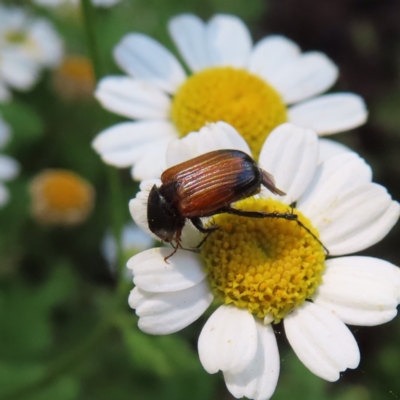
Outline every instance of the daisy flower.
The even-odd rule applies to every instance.
[[[321,94],[330,88],[337,80],[338,70],[331,60],[322,53],[316,51],[301,53],[300,47],[287,38],[276,35],[266,37],[253,46],[250,34],[246,26],[239,18],[229,15],[216,15],[206,24],[193,14],[182,14],[172,19],[169,24],[169,32],[190,72],[188,77],[183,67],[172,53],[152,38],[139,33],[131,33],[125,36],[113,51],[117,63],[129,76],[108,76],[100,81],[95,96],[106,109],[136,121],[118,123],[99,133],[92,145],[105,162],[120,168],[131,166],[133,178],[140,180],[157,177],[165,167],[165,156],[168,145],[175,138],[186,136],[190,132],[198,130],[207,123],[224,121],[235,127],[248,143],[253,156],[257,159],[263,143],[272,130],[282,123],[289,121],[300,126],[313,129],[321,136],[348,130],[363,124],[368,116],[364,102],[360,96],[350,93]]]
[[[0,5],[0,99],[4,100],[10,97],[8,87],[23,90],[27,90],[31,88],[39,78],[41,68],[52,68],[58,65],[61,61],[63,53],[63,47],[61,39],[50,22],[43,18],[37,18],[32,16],[24,9],[20,7],[9,7]]]
[[[62,63],[58,68],[54,70],[53,77],[53,85],[58,95],[66,101],[87,100],[93,99],[93,91],[95,87],[95,81],[91,62],[87,57],[78,55],[66,55]]]
[[[2,207],[8,203],[10,195],[8,190],[4,184],[4,182],[14,179],[18,174],[20,169],[18,163],[12,158],[6,155],[0,154],[0,207]],[[0,117],[0,149],[4,148],[4,147],[8,142],[10,138],[11,134],[11,130],[8,124]]]
[[[30,186],[30,190],[32,201],[32,213],[35,219],[40,223],[48,225],[63,225],[67,226],[81,224],[88,218],[94,206],[95,193],[92,185],[87,181],[72,171],[61,169],[49,169],[41,172],[33,179]]]
[[[223,372],[228,390],[237,398],[244,397],[260,400],[271,398],[277,384],[280,366],[278,348],[272,324],[282,321],[288,341],[298,357],[311,372],[328,381],[336,381],[344,369],[357,367],[360,359],[359,349],[354,337],[345,324],[369,326],[388,322],[396,316],[400,295],[400,269],[388,262],[377,258],[345,255],[363,250],[381,240],[391,229],[399,217],[400,207],[381,186],[372,182],[371,169],[356,153],[350,152],[338,155],[318,164],[319,141],[315,132],[286,123],[274,129],[261,149],[259,165],[274,176],[278,187],[287,193],[281,198],[263,189],[258,196],[235,203],[234,208],[271,212],[287,212],[292,204],[299,219],[329,250],[331,257],[327,259],[322,247],[314,237],[294,221],[282,219],[257,219],[221,214],[211,218],[219,227],[202,245],[200,254],[179,249],[166,263],[163,259],[171,253],[171,248],[153,248],[131,258],[127,265],[133,271],[135,287],[129,296],[129,303],[139,317],[139,328],[144,332],[157,335],[169,334],[183,329],[201,316],[214,300],[220,304],[204,325],[198,340],[198,349],[201,363],[208,373]],[[234,128],[224,123],[209,124],[199,131],[169,144],[166,163],[169,167],[203,153],[224,148],[237,149],[250,153],[250,149]],[[153,185],[160,185],[160,179],[142,181],[137,197],[130,202],[130,210],[134,221],[149,233],[147,222],[147,197]],[[183,246],[189,248],[201,242],[201,237],[188,222],[183,230]]]

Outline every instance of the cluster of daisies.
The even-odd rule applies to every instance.
[[[94,83],[92,67],[88,59],[82,56],[65,54],[63,41],[53,25],[47,18],[35,16],[32,11],[22,7],[0,5],[0,104],[12,102],[12,90],[27,91],[32,89],[41,77],[43,70],[47,69],[52,70],[52,78],[53,86],[59,97],[68,101],[72,100],[93,97]],[[94,206],[94,191],[92,185],[71,171],[50,169],[43,171],[33,180],[30,188],[32,200],[32,214],[37,221],[44,224],[59,225],[74,225],[84,222]],[[9,191],[3,183],[16,177],[20,168],[17,162],[9,156],[0,155],[0,207],[4,207],[10,198]],[[0,149],[3,150],[12,138],[12,127],[0,116]]]
[[[32,88],[39,78],[40,73],[43,68],[54,68],[60,63],[63,55],[63,47],[61,39],[50,22],[43,18],[37,18],[28,14],[24,8],[0,5],[0,104],[12,101],[12,89],[27,91]],[[19,164],[9,156],[0,155],[0,208],[8,202],[9,192],[3,183],[16,177],[19,171]],[[6,121],[0,116],[0,148],[4,149],[12,135],[12,129]]]
[[[129,305],[137,311],[140,330],[155,335],[171,334],[187,327],[211,307],[212,311],[199,336],[198,349],[201,363],[210,374],[222,371],[228,389],[233,396],[261,400],[271,398],[278,383],[280,359],[273,325],[282,322],[287,339],[297,356],[312,373],[328,381],[338,381],[341,371],[359,366],[360,354],[356,340],[346,324],[364,326],[383,324],[396,317],[400,296],[400,271],[398,267],[378,258],[351,255],[372,246],[386,236],[399,218],[400,206],[381,185],[373,183],[371,167],[352,150],[321,136],[349,130],[366,123],[367,111],[363,99],[355,93],[324,93],[337,81],[338,69],[327,56],[317,51],[302,53],[298,45],[283,36],[268,36],[253,45],[249,30],[238,17],[217,14],[207,24],[192,14],[183,14],[171,19],[168,29],[189,73],[168,49],[146,35],[132,32],[121,39],[114,52],[116,62],[126,74],[105,77],[98,84],[95,96],[105,108],[131,120],[108,127],[93,140],[93,147],[106,163],[120,168],[131,167],[133,178],[141,181],[139,194],[128,204],[135,223],[150,236],[159,240],[148,228],[147,206],[150,189],[161,184],[160,176],[165,169],[214,150],[237,149],[248,154],[274,177],[277,187],[287,194],[279,197],[264,189],[256,196],[235,203],[233,207],[244,210],[285,213],[292,209],[304,227],[285,219],[257,219],[227,214],[216,215],[202,222],[218,226],[197,252],[186,251],[202,242],[204,235],[188,222],[182,232],[182,247],[170,259],[171,247],[154,247],[133,256],[128,263],[135,286],[129,297]]]

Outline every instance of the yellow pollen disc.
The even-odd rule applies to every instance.
[[[94,191],[92,185],[73,172],[59,169],[60,170],[46,170],[35,177],[31,184],[32,206],[33,213],[39,222],[48,224],[71,225],[80,223],[84,221],[92,210],[94,202]]]
[[[76,55],[69,55],[64,60],[60,67],[54,72],[53,79],[53,84],[60,96],[66,100],[85,99],[93,98],[93,94],[95,87],[94,75],[91,63],[87,57]]]
[[[187,79],[177,92],[173,100],[171,115],[173,121],[182,137],[193,131],[197,131],[207,123],[222,121],[226,122],[234,126],[247,142],[251,149],[253,156],[257,158],[261,149],[262,145],[269,134],[274,128],[287,120],[286,108],[280,96],[275,89],[266,83],[263,79],[244,70],[230,67],[217,67],[204,70]]]
[[[269,218],[258,219],[227,214],[214,216],[214,222],[220,228],[211,235],[202,246],[201,252],[212,287],[216,295],[226,304],[233,304],[240,308],[245,308],[256,316],[277,323],[288,313],[311,296],[322,280],[321,276],[324,269],[325,254],[322,247],[314,237],[294,221]],[[249,198],[235,204],[235,208],[246,210],[284,213],[291,212],[286,205],[274,200]],[[298,219],[318,237],[318,233],[311,225],[310,221],[297,210],[292,211],[298,215]]]

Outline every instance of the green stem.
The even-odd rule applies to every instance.
[[[113,223],[113,233],[117,246],[117,263],[118,277],[119,287],[124,281],[124,272],[126,267],[125,264],[123,251],[122,246],[122,232],[124,220],[123,218],[123,214],[120,212],[123,202],[120,178],[116,169],[111,167],[107,167],[108,179],[111,192],[112,221]]]
[[[124,220],[123,215],[120,211],[123,206],[123,202],[120,178],[116,169],[111,167],[107,167],[107,173],[110,190],[110,200],[112,211],[112,220],[113,232],[117,246],[117,262],[119,274],[119,281],[124,280],[122,275],[125,267],[121,239],[122,229]],[[88,48],[92,62],[95,77],[97,81],[104,76],[104,70],[99,51],[98,43],[96,36],[94,9],[91,0],[80,0],[81,3],[83,22]]]
[[[100,80],[104,73],[102,63],[100,59],[100,54],[98,50],[98,46],[96,38],[95,22],[94,13],[94,9],[91,0],[80,0],[84,27],[88,48],[92,62],[94,72],[96,81]]]

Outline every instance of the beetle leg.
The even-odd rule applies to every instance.
[[[236,209],[231,207],[227,207],[220,211],[223,213],[227,213],[236,215],[241,216],[253,218],[281,218],[289,220],[298,220],[296,214],[292,213],[287,213],[267,212],[251,211]]]
[[[164,258],[164,261],[168,264],[169,264],[167,260],[174,255],[177,251],[179,246],[178,245],[177,243],[175,246],[172,244],[171,244],[174,250],[173,251],[171,254]]]
[[[317,237],[311,232],[309,228],[304,225],[298,218],[297,214],[293,214],[293,207],[291,212],[284,213],[266,212],[262,212],[242,210],[237,209],[230,207],[228,207],[220,211],[240,216],[248,217],[253,218],[281,218],[294,221],[301,227],[307,231],[323,248],[326,252],[327,255],[329,255],[329,251]]]
[[[217,229],[219,228],[217,226],[217,228],[211,231],[209,231],[206,235],[196,247],[196,249],[200,249],[200,248],[207,239],[211,233],[212,233]]]
[[[302,222],[297,219],[296,220],[297,224],[308,232],[323,248],[325,251],[327,256],[329,256],[329,251],[319,239],[311,232],[309,228],[305,226]]]
[[[203,223],[200,217],[193,217],[195,218],[190,218],[190,220],[197,229],[202,233],[208,234],[213,232],[217,230],[219,228],[216,224],[215,226],[214,224],[209,227],[204,227]]]
[[[202,233],[206,234],[206,235],[196,247],[196,249],[199,249],[205,241],[206,241],[210,234],[219,229],[219,226],[215,225],[214,224],[209,227],[204,227],[203,222],[202,222],[200,217],[196,217],[190,219],[194,226]]]
[[[171,241],[171,245],[174,249],[174,250],[171,254],[164,258],[164,260],[167,264],[168,262],[167,260],[171,257],[177,252],[178,248],[182,248],[181,243],[180,237],[181,237],[182,228],[179,228],[176,233],[175,238],[175,246]]]

